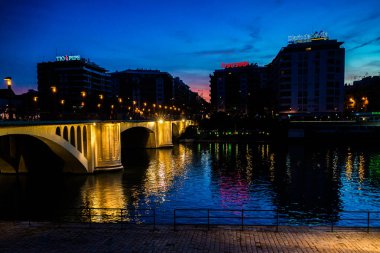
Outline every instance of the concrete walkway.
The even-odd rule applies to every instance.
[[[278,233],[272,228],[252,228],[242,231],[237,227],[213,227],[208,230],[204,227],[186,226],[179,226],[175,232],[172,226],[157,226],[157,230],[153,231],[152,227],[132,225],[123,227],[110,225],[93,226],[83,225],[67,225],[59,227],[51,224],[37,224],[19,223],[15,224],[1,222],[0,227],[0,253],[9,253],[25,252],[32,253],[65,252],[69,253],[114,252],[216,252],[226,253],[231,252],[368,252],[380,252],[380,231],[367,232],[358,230],[342,230],[330,232],[328,228],[286,227],[280,227]]]

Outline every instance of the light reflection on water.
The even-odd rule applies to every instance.
[[[125,149],[122,156],[125,169],[121,171],[99,173],[92,175],[0,175],[0,196],[7,205],[20,208],[33,207],[40,211],[68,207],[135,208],[155,208],[159,217],[158,222],[172,222],[173,209],[186,208],[238,209],[277,209],[296,224],[306,217],[323,218],[325,213],[339,217],[341,210],[380,210],[380,148],[353,146],[284,145],[263,144],[202,143],[198,144],[175,145],[172,149]],[[98,210],[98,214],[102,214],[103,210]]]

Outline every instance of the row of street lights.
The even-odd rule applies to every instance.
[[[362,96],[364,97],[358,98],[360,99],[356,99],[353,97],[349,97],[347,102],[346,103],[347,109],[349,109],[353,111],[366,111],[369,103],[368,97]]]
[[[184,110],[178,106],[172,105],[164,105],[153,103],[150,104],[146,102],[141,103],[139,107],[137,100],[124,99],[121,97],[117,96],[115,100],[117,107],[111,100],[109,104],[109,113],[115,116],[115,113],[120,113],[125,116],[131,119],[135,117],[135,116],[148,118],[151,117],[171,117],[175,115],[180,116],[184,116]],[[62,109],[62,113],[64,113],[64,107],[66,103],[66,100],[62,98],[59,100],[57,96],[59,93],[58,89],[55,85],[50,86],[50,91],[52,95],[53,100],[52,109],[52,113],[56,113],[56,105],[60,105]],[[99,114],[106,103],[104,94],[97,94],[99,102],[94,104],[94,109],[97,107]],[[84,113],[84,108],[87,107],[85,102],[88,95],[87,91],[80,91],[80,96],[82,101],[80,103],[80,107]],[[5,77],[4,79],[5,83],[10,90],[12,86],[12,77]],[[39,96],[33,96],[32,101],[36,108],[37,109],[39,102]],[[11,112],[11,97],[9,97],[8,107],[8,111]],[[124,101],[131,101],[127,103]]]
[[[136,116],[143,117],[149,117],[153,116],[157,117],[168,114],[169,116],[176,115],[183,115],[184,111],[180,107],[173,105],[165,105],[157,104],[153,103],[149,105],[147,102],[143,102],[139,108],[135,99],[129,103],[125,103],[125,101],[122,97],[116,96],[116,100],[114,100],[115,103],[112,102],[113,98],[111,101],[105,101],[105,96],[102,94],[97,94],[99,100],[97,103],[93,100],[94,109],[97,108],[99,113],[105,109],[104,104],[109,103],[109,109],[110,117],[115,116],[115,113],[120,113],[126,116],[125,113],[128,113],[129,118]],[[87,107],[86,102],[88,95],[87,91],[80,91],[79,95],[81,99],[79,108],[84,112],[86,107]],[[51,94],[52,92],[53,97],[56,97],[58,93],[58,90],[56,86],[50,86]],[[65,104],[65,100],[60,98],[59,102],[63,108]],[[126,99],[130,101],[130,98]],[[57,101],[54,102],[57,103]]]

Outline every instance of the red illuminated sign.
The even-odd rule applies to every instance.
[[[249,62],[245,61],[241,62],[231,63],[223,63],[221,64],[222,68],[228,68],[243,67],[249,66]]]

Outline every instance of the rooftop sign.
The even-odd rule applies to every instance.
[[[327,40],[328,38],[328,33],[323,31],[319,31],[321,32],[316,32],[312,34],[299,35],[293,36],[295,35],[289,36],[288,37],[288,42],[289,44],[293,44],[309,42],[319,40]]]
[[[80,55],[69,56],[67,55],[65,56],[56,56],[56,61],[72,61],[76,60],[76,61],[81,59],[80,56]]]
[[[249,66],[249,62],[245,61],[241,62],[231,63],[222,63],[221,66],[223,68],[231,68],[242,67]]]

